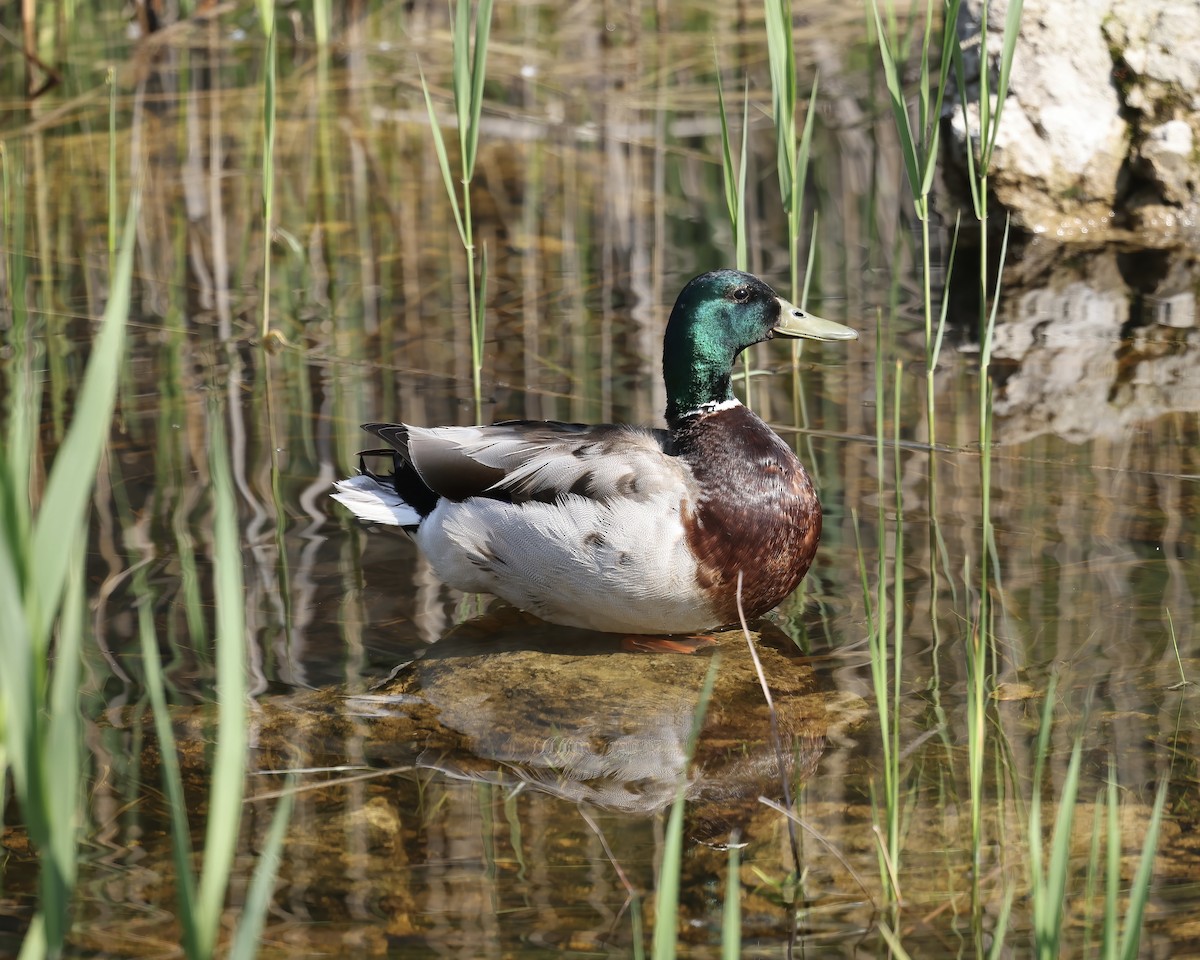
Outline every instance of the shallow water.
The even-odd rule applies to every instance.
[[[686,773],[692,707],[711,657],[631,656],[600,637],[548,627],[442,587],[405,538],[359,528],[327,496],[331,481],[354,470],[362,420],[474,423],[464,267],[414,71],[418,56],[444,109],[449,85],[445,17],[387,7],[350,25],[328,58],[289,34],[281,38],[270,335],[262,347],[261,44],[233,18],[173,28],[135,55],[112,21],[81,32],[62,88],[23,109],[16,76],[6,77],[4,144],[15,204],[6,271],[21,257],[44,396],[43,447],[48,460],[59,444],[106,289],[108,108],[101,66],[118,62],[118,197],[142,183],[135,309],[117,419],[96,494],[88,572],[95,634],[85,685],[88,799],[73,947],[80,955],[175,955],[173,865],[132,604],[150,601],[168,670],[190,801],[203,810],[214,725],[208,444],[210,410],[227,422],[239,501],[254,704],[247,809],[227,920],[234,921],[285,769],[303,772],[263,951],[267,954],[628,955],[649,925],[667,806]],[[718,956],[730,836],[741,838],[745,955],[883,955],[882,918],[917,957],[970,955],[987,942],[1008,885],[1025,890],[1025,824],[1041,705],[1051,674],[1059,677],[1045,799],[1050,821],[1074,736],[1083,735],[1086,761],[1073,850],[1086,859],[1095,799],[1112,763],[1122,789],[1126,879],[1131,877],[1157,782],[1170,792],[1142,956],[1195,952],[1197,693],[1200,670],[1200,394],[1196,264],[1171,253],[1017,243],[1009,254],[997,324],[990,498],[995,544],[983,544],[975,253],[962,250],[935,387],[934,443],[924,417],[924,342],[908,204],[885,103],[874,101],[858,13],[827,5],[797,34],[799,62],[821,67],[821,94],[807,211],[820,214],[808,305],[861,331],[854,345],[756,347],[750,400],[811,467],[826,509],[823,548],[804,586],[757,628],[786,746],[780,763],[742,633],[722,634],[717,689],[690,778],[680,922],[681,954]],[[714,34],[729,92],[751,77],[751,268],[787,292],[786,220],[778,209],[765,49],[754,14],[704,7],[655,27],[651,14],[567,15],[530,3],[497,14],[473,206],[490,270],[482,418],[661,421],[660,339],[673,296],[692,274],[730,262],[712,62]],[[884,913],[869,799],[881,765],[859,556],[875,596],[878,545],[903,624],[904,910]],[[981,863],[969,851],[965,646],[979,612],[984,562],[995,644]],[[13,806],[6,808],[0,952],[14,949],[33,909],[34,865]],[[1090,937],[1081,864],[1068,925],[1078,956]],[[1028,956],[1029,905],[1017,898],[1004,955]],[[886,378],[882,470],[876,443],[876,347]],[[795,795],[798,878],[782,802],[781,766]],[[146,570],[152,598],[137,597],[133,569]],[[978,871],[982,910],[971,917],[971,876]],[[896,377],[900,444],[891,442]]]

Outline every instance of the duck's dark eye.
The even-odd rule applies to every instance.
[[[748,301],[750,297],[750,291],[745,287],[739,287],[733,291],[733,298],[740,303],[744,303]]]

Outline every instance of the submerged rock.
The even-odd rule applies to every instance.
[[[299,761],[303,766],[338,765],[354,752],[374,766],[436,771],[446,777],[533,788],[560,798],[626,813],[652,814],[668,806],[682,784],[690,801],[690,835],[699,840],[719,840],[758,808],[760,794],[779,798],[782,774],[794,783],[810,775],[823,750],[827,729],[857,726],[866,708],[829,692],[787,637],[768,628],[755,642],[772,693],[779,746],[772,741],[772,720],[742,631],[717,634],[718,646],[695,655],[624,653],[618,637],[552,626],[500,604],[495,611],[456,627],[418,659],[402,666],[375,690],[356,694],[330,690],[266,703],[257,746],[265,758],[277,753],[280,766],[293,766],[297,730],[320,751]],[[713,692],[689,767],[687,750],[697,699],[713,657],[719,657]]]

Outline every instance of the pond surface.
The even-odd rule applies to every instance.
[[[108,287],[108,64],[115,64],[118,209],[140,183],[135,302],[116,421],[95,494],[88,567],[94,635],[86,676],[87,806],[72,950],[94,957],[177,955],[173,861],[133,604],[150,602],[168,673],[189,799],[203,813],[215,730],[209,449],[212,417],[226,422],[240,513],[252,693],[248,801],[227,918],[234,923],[286,769],[300,771],[296,803],[264,938],[263,955],[634,956],[650,926],[668,807],[681,782],[689,795],[679,923],[682,956],[718,957],[730,840],[740,841],[744,955],[884,956],[883,918],[916,957],[973,955],[986,948],[1008,890],[1016,892],[1004,956],[1030,956],[1026,826],[1043,698],[1058,677],[1043,801],[1052,820],[1074,738],[1085,743],[1068,926],[1072,955],[1086,955],[1099,915],[1083,895],[1095,802],[1111,768],[1120,782],[1125,881],[1132,877],[1158,782],[1169,792],[1141,955],[1178,956],[1200,951],[1196,793],[1200,664],[1200,273],[1178,253],[1013,240],[996,325],[988,542],[980,438],[978,254],[963,235],[938,367],[931,443],[916,236],[899,156],[859,8],[814,4],[796,35],[802,90],[821,72],[805,224],[818,217],[806,300],[815,312],[858,328],[858,343],[754,349],[750,401],[808,463],[826,509],[822,549],[804,585],[754,630],[785,746],[780,754],[741,630],[693,657],[623,653],[608,637],[555,628],[441,585],[406,538],[361,527],[327,497],[332,481],[354,472],[367,419],[450,425],[516,417],[662,423],[661,336],[674,296],[690,276],[733,261],[724,195],[713,49],[729,95],[749,77],[750,268],[788,296],[787,222],[778,202],[762,12],[697,4],[686,12],[520,4],[496,13],[472,207],[489,263],[482,410],[474,410],[465,262],[434,151],[417,73],[418,57],[451,139],[448,20],[440,9],[371,8],[321,54],[295,23],[280,33],[271,286],[264,289],[262,44],[248,9],[171,27],[135,48],[118,20],[81,22],[57,90],[25,104],[15,66],[5,73],[3,144],[13,208],[5,269],[20,260],[44,396],[43,446],[48,462],[60,442]],[[889,617],[902,623],[903,909],[885,909],[871,807],[883,766],[867,642],[882,572]],[[969,817],[967,648],[983,608],[992,634],[983,847],[975,863]],[[6,808],[0,953],[15,949],[35,904],[35,865],[13,806]],[[695,702],[713,655],[721,659],[693,768],[686,758]],[[939,219],[934,257],[945,266],[950,233]],[[259,329],[268,291],[270,334]]]

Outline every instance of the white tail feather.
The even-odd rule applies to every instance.
[[[380,483],[371,476],[360,475],[341,481],[335,481],[335,491],[330,496],[348,508],[358,517],[369,522],[410,527],[415,527],[421,522],[422,516],[401,498],[391,486]]]

